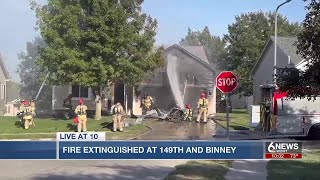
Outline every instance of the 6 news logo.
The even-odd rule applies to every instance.
[[[272,159],[293,159],[302,158],[302,142],[266,142],[265,145],[265,158]]]

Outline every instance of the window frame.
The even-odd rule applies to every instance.
[[[84,100],[92,100],[92,96],[91,98],[92,94],[92,90],[89,86],[88,88],[88,97],[76,97],[73,96],[72,99],[75,100],[83,99]],[[72,94],[72,88],[73,86],[69,86],[69,94]],[[80,94],[81,90],[80,92],[81,87],[80,89],[81,86],[77,85],[73,85],[75,86],[79,86],[79,96],[80,96],[81,92]]]

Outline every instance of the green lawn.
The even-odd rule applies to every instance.
[[[57,132],[75,132],[77,128],[73,121],[74,120],[62,120],[58,119],[48,118],[35,119],[36,126],[31,126],[30,129],[26,130],[23,128],[19,120],[15,117],[0,117],[0,139],[26,139],[49,138],[55,138]],[[124,139],[131,138],[150,130],[144,125],[139,125],[126,128],[124,133],[118,132],[111,132],[112,124],[112,117],[106,117],[101,120],[97,120],[91,119],[88,120],[87,127],[88,131],[106,131],[106,139]]]
[[[268,180],[281,180],[285,179],[292,180],[319,180],[320,178],[320,151],[315,152],[303,154],[303,159],[301,160],[286,160],[288,161],[280,160],[274,160],[269,162],[267,167],[268,173]]]
[[[176,170],[170,173],[164,180],[216,180],[223,180],[225,175],[228,171],[228,168],[231,167],[232,161],[228,161],[208,160],[199,160],[197,161],[190,161],[187,163],[182,165],[176,166]]]
[[[250,125],[250,114],[245,111],[247,110],[243,109],[233,109],[233,112],[229,114],[230,120],[230,130],[253,130],[252,126],[251,128]],[[216,122],[226,128],[227,127],[226,114],[227,113],[217,113],[214,119],[216,120]]]

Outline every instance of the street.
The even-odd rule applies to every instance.
[[[167,174],[169,172],[173,171],[175,166],[187,162],[184,160],[165,160],[161,161],[149,160],[121,160],[101,161],[97,160],[91,161],[90,160],[86,161],[78,160],[80,161],[49,161],[45,160],[41,161],[29,160],[25,161],[21,160],[2,161],[0,167],[1,168],[0,179],[7,180],[13,179],[30,180],[59,180],[64,179],[77,180],[81,179],[86,180],[93,179],[97,180],[114,179],[120,180],[124,179],[141,179],[148,180],[163,179]]]

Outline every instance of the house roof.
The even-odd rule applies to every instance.
[[[297,64],[302,61],[302,57],[296,53],[297,51],[297,46],[295,44],[297,41],[297,37],[277,37],[277,44],[282,51],[289,56],[290,56],[291,62],[296,65]],[[274,41],[274,36],[271,37],[272,41]]]
[[[301,56],[296,53],[297,52],[297,48],[295,44],[296,40],[297,42],[297,37],[282,37],[277,36],[277,44],[278,48],[282,50],[287,56],[290,56],[291,64],[292,62],[295,66],[303,60]],[[261,62],[267,50],[274,42],[274,36],[271,36],[269,40],[267,42],[262,53],[254,67],[251,73],[251,75],[253,75]]]
[[[213,72],[216,72],[210,64],[208,60],[203,46],[181,46],[177,44],[175,44],[166,48],[165,51],[168,51],[172,49],[172,48],[176,48],[183,52],[189,56],[194,59],[205,67]]]
[[[6,67],[3,59],[0,53],[0,67],[5,77],[5,79],[10,79],[9,73]]]
[[[180,46],[183,48],[193,54],[198,57],[202,60],[208,64],[209,64],[209,63],[205,50],[203,46]]]

